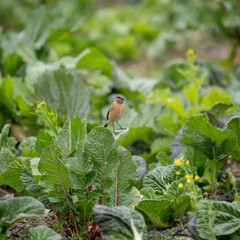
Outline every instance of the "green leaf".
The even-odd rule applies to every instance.
[[[201,200],[197,209],[197,229],[201,237],[205,239],[214,240],[216,239],[216,236],[229,235],[237,231],[240,227],[240,210],[238,204],[234,203],[231,203],[223,201],[219,202],[217,201]]]
[[[47,104],[58,109],[58,115],[62,117],[69,118],[73,118],[77,116],[81,118],[86,118],[90,111],[91,107],[90,103],[92,88],[87,85],[82,75],[78,75],[77,72],[67,73],[69,72],[62,70],[52,72],[47,72],[39,78],[38,82],[35,86],[36,96],[36,101],[42,101],[43,97]]]
[[[24,99],[22,96],[17,96],[15,99],[15,100],[20,111],[23,116],[28,116],[31,110],[32,110],[32,106],[26,101]]]
[[[89,133],[87,139],[86,143],[85,150],[90,156],[91,160],[93,163],[97,171],[97,177],[96,181],[98,188],[102,188],[103,185],[105,180],[110,177],[111,173],[116,170],[116,168],[119,162],[118,157],[116,145],[113,135],[108,129],[101,127],[96,127]]]
[[[43,149],[52,144],[54,144],[55,139],[54,138],[54,137],[47,132],[46,132],[42,130],[41,129],[37,137],[35,145],[35,148],[39,155],[41,155],[41,154],[43,150]]]
[[[134,178],[134,185],[137,189],[141,189],[142,188],[143,180],[145,176],[147,173],[147,166],[144,158],[137,156],[133,155],[132,158],[133,162],[135,163],[137,168],[136,170],[136,174]]]
[[[147,239],[145,222],[143,216],[138,212],[128,208],[124,206],[110,208],[110,207],[98,205],[93,208],[93,214],[97,223],[100,228],[102,234],[102,238],[108,240],[118,239],[125,240],[133,240],[131,239],[139,240],[143,240]]]
[[[23,173],[21,177],[20,178],[22,182],[25,187],[26,191],[33,196],[35,196],[35,197],[41,194],[41,189],[38,185],[29,169],[25,166],[24,165],[23,172]]]
[[[62,236],[50,228],[46,226],[39,226],[37,227],[31,228],[30,227],[29,232],[31,236],[31,240],[61,240],[62,238]]]
[[[58,184],[65,187],[67,189],[71,187],[72,187],[72,181],[71,183],[70,173],[66,167],[60,160],[59,158],[61,150],[62,149],[55,145],[50,145],[44,149],[41,156],[38,167],[39,171],[43,174],[45,174],[42,178],[41,180],[46,183],[51,185]]]
[[[7,149],[3,150],[0,153],[0,174],[2,174],[8,167],[10,163],[15,161],[17,159],[12,153],[12,152]]]
[[[236,138],[233,132],[234,131],[218,129],[213,126],[208,122],[208,118],[206,114],[199,115],[193,116],[186,121],[183,127],[183,133],[182,144],[189,145],[202,152],[207,155],[209,159],[218,159],[220,160],[226,158],[234,149],[236,145]]]
[[[43,218],[44,214],[44,207],[42,203],[35,199],[31,197],[21,197],[19,198],[11,198],[0,202],[0,236],[4,236],[9,228],[15,223],[20,220],[24,218],[35,217],[39,218]]]
[[[57,137],[56,136],[55,144],[61,148],[61,155],[66,159],[71,153],[76,151],[78,149],[76,148],[84,149],[84,145],[87,137],[87,130],[86,126],[87,124],[86,120],[81,120],[78,115],[72,121],[68,120],[65,122]]]
[[[5,59],[3,64],[5,69],[7,73],[13,76],[15,76],[20,69],[23,65],[23,62],[21,57],[15,54],[9,54]]]
[[[172,137],[163,137],[159,138],[156,138],[151,145],[151,152],[154,154],[158,153],[159,151],[163,151],[168,152],[172,143],[173,139]]]
[[[81,53],[82,57],[80,59],[77,64],[77,68],[82,69],[101,70],[108,75],[110,75],[110,73],[112,66],[108,58],[101,53],[97,48],[88,48]]]
[[[4,79],[0,86],[0,95],[1,97],[0,102],[1,102],[10,110],[12,110],[13,106],[13,90],[14,86],[13,82],[10,77],[8,77]]]
[[[240,160],[240,117],[238,116],[234,117],[232,117],[226,124],[227,129],[231,130],[235,133],[237,140],[237,145],[233,152],[232,153],[233,158],[237,160]]]
[[[220,116],[227,110],[231,107],[233,106],[233,104],[229,104],[220,102],[215,103],[212,107],[211,106],[210,112],[216,116],[218,117]]]
[[[167,166],[173,164],[173,159],[169,157],[168,156],[165,152],[160,152],[156,155],[156,159],[164,166]]]
[[[3,173],[0,178],[0,182],[3,184],[8,185],[13,188],[17,191],[19,192],[23,190],[24,187],[20,179],[23,173],[23,170],[19,164],[22,165],[22,163],[20,159],[16,159],[16,161],[11,162],[8,167]],[[18,164],[16,163],[17,161],[18,163]]]
[[[146,175],[143,182],[143,186],[146,187],[151,187],[155,190],[156,194],[161,195],[165,194],[173,182],[179,179],[179,175],[178,177],[175,173],[179,168],[177,166],[173,165],[171,165],[164,167],[165,166],[160,166],[156,168],[151,172]]]
[[[123,205],[127,206],[126,203],[120,198],[123,198],[125,194],[129,194],[130,191],[134,183],[130,182],[134,177],[136,174],[136,166],[131,157],[131,154],[124,148],[120,146],[117,147],[119,163],[116,167],[113,177],[114,181],[114,185],[111,191],[113,203],[112,205],[119,206],[120,204]]]
[[[154,79],[147,79],[141,78],[131,79],[120,70],[115,63],[113,63],[112,76],[114,83],[114,87],[117,89],[128,89],[132,92],[140,92],[149,93],[153,90],[155,86],[158,82],[158,80]]]
[[[36,137],[28,137],[23,140],[19,146],[19,150],[21,151],[23,157],[35,157],[35,151],[34,146],[35,148]]]

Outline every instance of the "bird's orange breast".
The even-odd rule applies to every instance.
[[[115,101],[112,109],[110,113],[109,112],[108,121],[111,122],[115,122],[122,118],[122,117],[124,113],[124,104],[120,104],[116,102]]]

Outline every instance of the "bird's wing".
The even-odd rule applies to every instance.
[[[109,114],[113,109],[114,107],[114,103],[112,103],[107,113],[106,119],[108,120]]]

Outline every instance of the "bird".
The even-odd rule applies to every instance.
[[[114,122],[115,122],[121,127],[119,128],[123,130],[126,129],[122,127],[118,122],[122,117],[124,113],[124,103],[125,97],[123,95],[119,94],[115,96],[114,101],[111,105],[107,113],[106,120],[107,120],[104,126],[106,129],[111,121],[113,124],[113,132],[115,132],[114,126]]]

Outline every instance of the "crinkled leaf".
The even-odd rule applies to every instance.
[[[106,206],[97,205],[93,209],[93,214],[97,223],[100,228],[102,235],[103,239],[112,239],[133,240],[131,239],[139,240],[143,240],[147,239],[145,222],[143,216],[138,212],[130,209],[124,206],[116,207],[111,208]]]
[[[43,218],[44,214],[44,207],[42,203],[35,199],[31,197],[22,197],[18,198],[11,198],[0,202],[0,236],[1,236],[5,235],[7,231],[13,224],[22,219],[32,217]]]
[[[41,156],[38,167],[39,171],[43,174],[42,181],[47,183],[48,184],[52,185],[57,184],[62,185],[66,188],[68,188],[72,187],[72,181],[71,183],[70,173],[65,165],[61,162],[59,158],[61,150],[58,146],[54,145],[50,145],[44,149]]]
[[[160,166],[156,168],[151,172],[146,175],[143,181],[143,186],[145,187],[149,187],[153,188],[158,195],[162,195],[166,193],[171,184],[179,178],[175,173],[177,171],[178,167],[174,165],[170,165],[165,167],[164,166]]]
[[[217,201],[201,200],[197,209],[197,229],[201,237],[207,239],[216,239],[216,236],[226,235],[230,235],[236,231],[240,228],[240,211],[239,207],[237,203],[231,203],[223,201]]]
[[[62,238],[62,236],[50,228],[46,226],[39,226],[37,227],[31,228],[30,227],[29,232],[31,236],[31,240],[61,240]]]
[[[224,130],[216,128],[209,123],[208,119],[206,114],[199,115],[193,116],[186,121],[183,127],[183,133],[182,144],[189,145],[193,147],[207,155],[209,159],[223,159],[229,155],[234,149],[236,145],[236,137],[233,131],[229,130]]]

